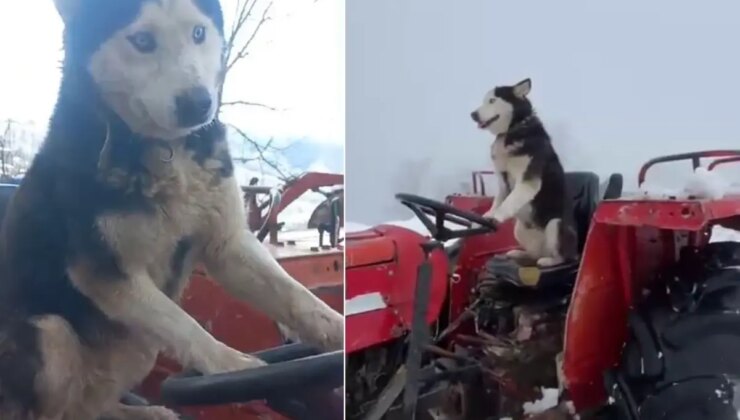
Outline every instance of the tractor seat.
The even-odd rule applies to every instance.
[[[622,174],[616,173],[610,175],[608,179],[601,185],[600,191],[600,195],[602,200],[612,200],[620,198],[622,194],[623,188],[623,178]]]
[[[623,181],[621,174],[612,174],[602,185],[597,174],[589,172],[568,172],[566,176],[566,191],[570,200],[574,226],[576,231],[578,255],[582,253],[593,215],[600,201],[604,199],[615,199],[621,197]],[[496,255],[486,263],[486,270],[495,277],[521,287],[547,288],[556,287],[562,287],[571,288],[575,280],[579,265],[580,258],[555,266],[543,268],[537,267],[534,261],[517,261],[502,255]]]

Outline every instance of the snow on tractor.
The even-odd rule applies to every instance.
[[[253,419],[338,420],[343,418],[344,408],[341,394],[336,391],[342,387],[344,355],[342,351],[321,354],[315,349],[300,343],[292,343],[285,330],[267,317],[229,295],[201,269],[196,269],[181,301],[183,308],[217,338],[236,349],[254,354],[270,364],[264,367],[238,372],[204,376],[189,372],[181,373],[181,366],[162,356],[145,382],[123,398],[124,403],[135,405],[164,404],[184,414],[182,418],[197,420],[248,420]],[[265,245],[289,273],[337,311],[343,311],[343,250],[335,245],[319,245],[319,232],[279,232],[278,214],[307,192],[330,188],[327,199],[315,209],[310,218],[318,231],[320,226],[338,233],[343,221],[337,207],[330,203],[342,194],[343,174],[306,173],[279,189],[259,186],[254,182],[243,189],[249,202],[248,215],[252,228],[261,240],[269,239]],[[4,210],[16,186],[0,183],[0,212]]]
[[[584,172],[566,174],[579,240],[580,261],[547,268],[503,256],[516,246],[511,222],[496,226],[479,216],[489,208],[493,198],[485,195],[484,172],[473,173],[473,195],[449,195],[444,203],[408,194],[397,194],[400,203],[410,208],[429,233],[423,235],[400,226],[387,224],[346,235],[346,399],[349,419],[474,419],[523,418],[523,403],[538,399],[542,389],[558,389],[559,405],[538,415],[550,419],[567,419],[578,413],[581,419],[649,420],[738,418],[732,406],[733,387],[728,375],[740,373],[740,255],[738,243],[708,243],[714,225],[740,228],[740,195],[710,198],[689,196],[622,198],[622,175],[614,174],[602,182],[596,174]],[[708,168],[740,160],[740,151],[709,151],[656,158],[643,165],[638,177],[642,185],[649,169],[658,163],[687,160],[697,169],[703,159],[715,159]]]

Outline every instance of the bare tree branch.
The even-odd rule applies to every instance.
[[[228,75],[229,71],[240,61],[248,55],[248,49],[265,23],[270,20],[269,13],[273,4],[271,0],[264,9],[260,18],[251,33],[240,47],[236,46],[237,39],[241,33],[259,0],[239,0],[236,5],[242,9],[238,11],[238,15],[234,22],[227,44],[225,73]],[[234,51],[237,51],[235,56]]]
[[[232,157],[233,160],[244,163],[252,161],[257,161],[271,168],[276,172],[279,179],[284,182],[289,182],[295,178],[297,174],[292,174],[280,167],[278,162],[268,156],[268,152],[281,152],[285,150],[285,148],[280,148],[273,145],[274,139],[270,139],[267,143],[261,144],[250,137],[242,130],[232,124],[228,125],[241,136],[242,140],[252,148],[256,156],[250,156]]]
[[[237,0],[236,5],[236,9],[234,14],[235,18],[232,24],[232,26],[226,45],[226,63],[230,62],[231,55],[233,50],[236,39],[241,32],[242,28],[246,23],[258,1],[258,0],[247,0]]]
[[[273,4],[271,0],[264,2],[268,0],[236,0],[234,19],[231,25],[230,31],[227,35],[225,57],[225,81],[232,69],[242,60],[249,55],[249,49],[266,22],[270,20],[269,14]],[[270,154],[280,152],[279,148],[274,147],[271,140],[263,144],[251,138],[242,130],[232,124],[228,125],[241,136],[243,143],[242,157],[233,157],[234,161],[244,163],[257,161],[273,169],[283,181],[292,178],[278,164],[276,160],[270,158]],[[277,112],[277,108],[262,103],[240,99],[231,101],[222,101],[221,107],[237,106],[258,107]],[[253,19],[253,16],[262,4],[267,4],[263,9],[259,19]],[[250,151],[246,151],[247,147]]]
[[[0,134],[0,181],[6,181],[17,177],[23,175],[30,165],[31,156],[19,146],[25,141],[27,144],[29,140],[27,135],[17,122],[8,118],[5,122],[5,128],[2,134]]]
[[[235,0],[234,19],[231,24],[230,31],[226,37],[224,80],[228,80],[229,75],[237,64],[249,56],[253,43],[267,22],[271,20],[273,0]],[[283,182],[288,183],[296,179],[296,175],[281,166],[278,159],[285,149],[274,145],[274,138],[268,141],[256,140],[252,138],[241,129],[232,124],[228,124],[242,139],[242,156],[234,157],[233,161],[243,163],[258,162],[262,170],[262,165],[270,168]],[[263,108],[272,111],[279,111],[276,107],[266,104],[237,97],[233,100],[221,102],[221,107],[239,106]]]
[[[0,143],[0,175],[3,179],[7,177],[8,153],[10,146],[10,141],[12,126],[12,120],[7,120],[6,127],[2,136],[2,140]]]
[[[232,106],[237,105],[257,107],[265,108],[272,111],[277,111],[278,109],[274,107],[264,104],[256,102],[245,101],[241,100],[235,101],[226,101],[221,103],[221,106]]]

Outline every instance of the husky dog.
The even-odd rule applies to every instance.
[[[498,181],[498,190],[492,208],[483,216],[500,223],[515,217],[515,237],[524,250],[513,250],[508,255],[513,258],[533,258],[541,266],[553,266],[576,256],[576,239],[567,205],[564,170],[553,147],[549,136],[527,97],[531,89],[531,81],[526,79],[514,85],[497,87],[486,93],[482,105],[470,114],[480,129],[489,131],[496,137],[491,146],[491,154]]]
[[[0,246],[0,417],[4,419],[94,420],[104,419],[176,419],[174,412],[161,407],[127,407],[117,401],[148,374],[159,351],[166,351],[185,366],[209,374],[255,367],[264,362],[231,348],[215,339],[176,303],[195,264],[201,263],[227,290],[296,332],[306,342],[326,350],[343,347],[343,318],[285,272],[247,228],[241,191],[234,176],[223,125],[216,118],[224,72],[223,19],[219,0],[53,0],[65,24],[62,84],[45,141],[12,201],[3,224]]]

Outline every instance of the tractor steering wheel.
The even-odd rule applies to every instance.
[[[161,396],[166,402],[179,407],[196,406],[206,406],[247,403],[253,401],[264,401],[273,410],[286,417],[296,420],[341,420],[344,412],[344,406],[341,396],[334,391],[342,386],[344,379],[343,367],[344,363],[344,353],[340,350],[327,353],[319,353],[316,349],[303,344],[298,343],[285,345],[253,354],[269,364],[264,366],[240,371],[202,376],[195,372],[188,372],[168,378],[161,384]]]
[[[448,204],[411,194],[400,193],[395,196],[400,202],[412,210],[429,231],[433,238],[439,241],[446,241],[452,239],[487,233],[496,231],[498,227],[496,223],[475,213],[456,208]],[[445,227],[445,222],[449,222],[466,227],[463,229],[456,230]],[[435,217],[433,222],[427,215]]]

